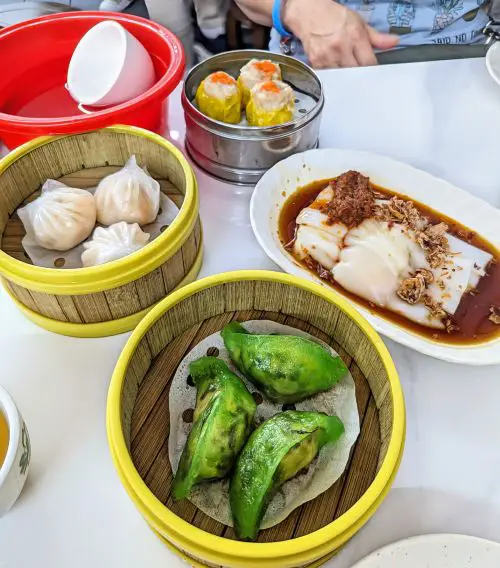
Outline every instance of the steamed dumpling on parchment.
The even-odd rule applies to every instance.
[[[137,223],[133,224],[128,224],[124,222],[120,222],[108,227],[97,227],[94,232],[92,239],[83,245],[85,251],[81,254],[81,259],[83,267],[89,267],[104,264],[127,256],[143,248],[147,243],[150,237],[148,233],[143,232]]]
[[[41,196],[17,211],[26,231],[26,237],[34,243],[46,249],[60,251],[66,251],[76,246],[90,235],[95,225],[96,219],[96,204],[92,194],[84,190],[67,186],[55,180],[49,180],[42,186]]]
[[[95,192],[95,198],[97,210],[97,219],[99,223],[108,226],[123,221],[127,223],[137,223],[142,226],[154,222],[158,214],[160,203],[160,184],[137,164],[136,157],[132,156],[122,169],[102,179]]]
[[[288,404],[302,401],[316,394],[330,389],[349,371],[339,356],[334,357],[316,342],[295,335],[261,334],[251,334],[238,322],[231,322],[220,332],[226,348],[233,362],[242,374],[259,388],[268,399],[276,403]]]

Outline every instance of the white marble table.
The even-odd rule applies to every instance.
[[[109,456],[105,433],[105,407],[108,382],[116,359],[127,337],[123,336],[97,340],[79,340],[52,335],[24,320],[2,291],[0,295],[0,382],[10,390],[23,412],[31,434],[33,453],[32,468],[24,494],[11,512],[0,521],[0,568],[139,568],[180,568],[185,565],[154,537],[120,485]],[[500,541],[500,430],[499,426],[500,368],[472,368],[450,365],[424,356],[387,341],[400,373],[407,402],[408,425],[405,455],[392,491],[368,526],[327,566],[345,568],[377,547],[403,537],[430,532],[462,532]],[[323,72],[327,98],[320,145],[371,150],[401,159],[445,178],[500,206],[500,177],[495,172],[500,145],[500,91],[488,78],[482,60],[466,60]],[[201,275],[241,268],[273,268],[252,237],[248,216],[249,190],[219,183],[199,173],[202,214],[207,253]],[[171,136],[182,141],[183,120],[177,95],[171,106]],[[230,250],[226,243],[239,244]]]

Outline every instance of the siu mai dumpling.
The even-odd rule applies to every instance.
[[[145,246],[149,240],[150,235],[142,231],[138,224],[128,224],[124,222],[120,222],[109,227],[97,227],[94,232],[92,239],[84,244],[85,251],[82,254],[81,258],[83,266],[87,267],[99,265],[114,261],[129,255],[139,250]]]
[[[18,214],[24,226],[27,236],[38,245],[48,250],[65,251],[71,249],[83,241],[91,234],[96,222],[96,204],[92,194],[82,189],[70,187],[53,180],[49,180],[44,184],[40,197],[18,210]]]
[[[292,88],[284,82],[276,80],[273,80],[258,84],[252,88],[249,101],[246,108],[246,114],[249,126],[253,126],[264,127],[282,124],[293,120],[294,102],[294,93]]]
[[[204,79],[200,84],[196,92],[195,99],[198,109],[207,116],[215,120],[230,124],[238,124],[241,119],[241,92],[235,79],[225,72],[220,71],[211,74]]]
[[[241,68],[239,77],[238,78],[238,84],[242,93],[242,100],[243,106],[247,105],[250,98],[250,91],[257,84],[271,80],[281,80],[281,70],[279,65],[270,60],[262,60],[252,59]]]
[[[121,222],[144,225],[154,222],[158,214],[160,202],[160,184],[137,164],[136,157],[132,156],[121,170],[102,179],[97,188],[95,195],[98,222],[107,226]]]

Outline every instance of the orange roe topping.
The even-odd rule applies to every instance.
[[[267,81],[269,82],[262,83],[260,86],[260,90],[272,93],[280,93],[281,91],[280,87],[273,81]]]
[[[216,83],[228,85],[232,85],[235,83],[235,79],[226,73],[222,71],[221,71],[213,73],[211,76],[210,75],[212,83]]]
[[[277,66],[273,62],[264,60],[262,61],[258,61],[254,63],[254,67],[260,72],[267,75],[271,75],[276,72],[277,72]]]

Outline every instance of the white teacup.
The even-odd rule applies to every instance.
[[[4,461],[0,466],[0,517],[6,513],[13,505],[19,496],[22,490],[27,477],[30,463],[31,453],[30,441],[27,429],[23,419],[12,398],[1,386],[0,389],[0,410],[7,423],[9,431],[9,439],[7,451]]]
[[[132,99],[148,90],[155,83],[155,75],[153,63],[149,54],[142,44],[120,24],[112,20],[105,20],[91,28],[82,38],[75,49],[69,65],[67,79],[67,87],[73,99],[81,105],[102,107],[116,105]]]

